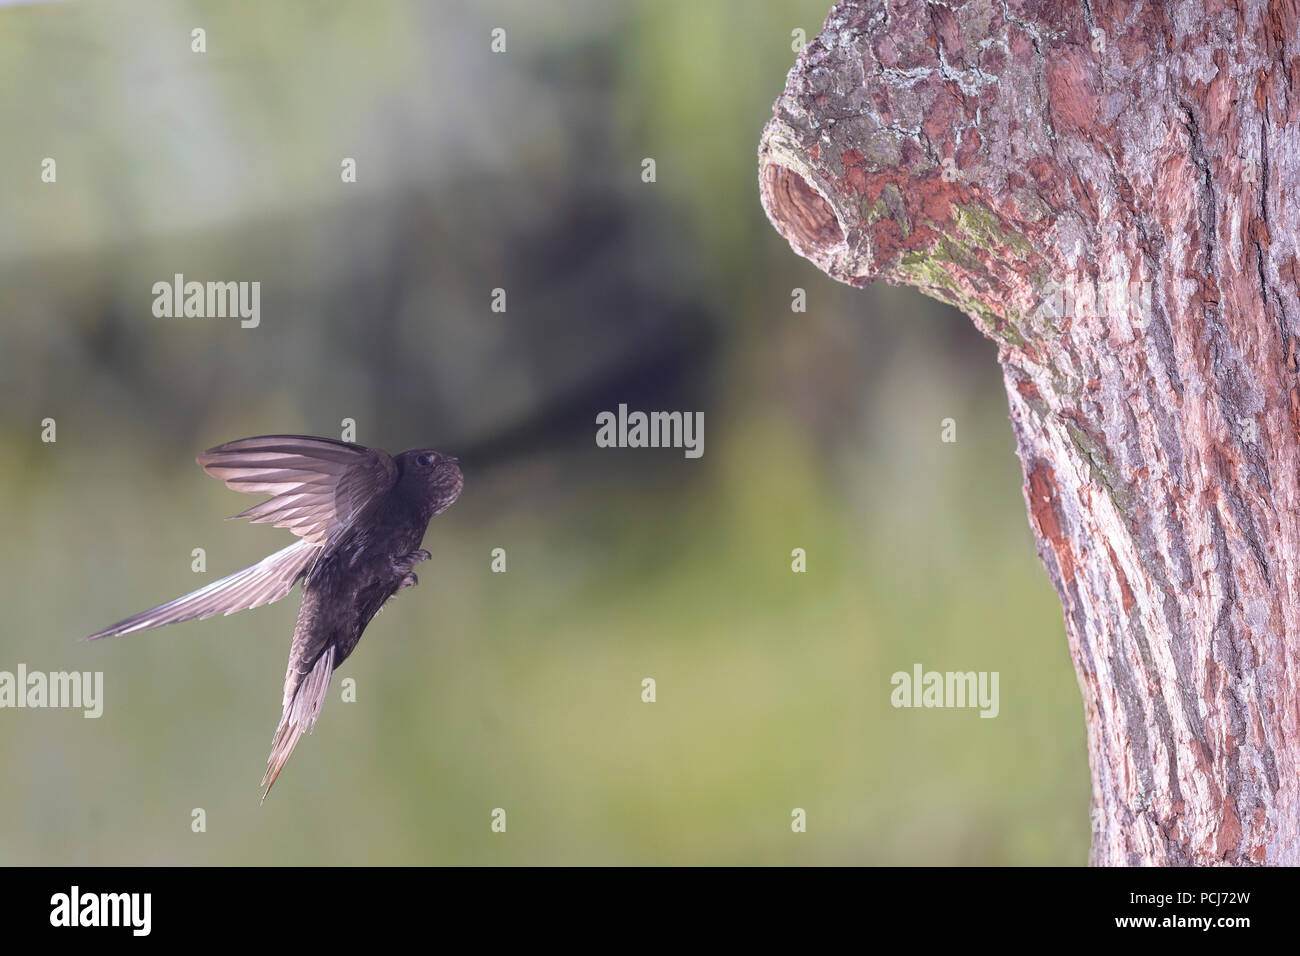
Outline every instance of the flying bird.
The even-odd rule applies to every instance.
[[[336,440],[292,435],[272,435],[227,442],[196,457],[198,465],[235,491],[273,496],[233,517],[290,529],[300,540],[247,568],[172,601],[126,619],[89,636],[87,640],[134,633],[174,623],[228,614],[281,600],[302,580],[303,595],[290,649],[281,716],[262,783],[263,802],[303,732],[310,732],[321,710],[333,671],[351,654],[372,617],[398,590],[419,583],[412,568],[431,554],[419,548],[430,520],[454,503],[464,484],[457,458],[429,449],[408,450],[393,457],[381,450]]]

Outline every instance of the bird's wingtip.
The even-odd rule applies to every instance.
[[[267,797],[272,789],[282,767],[283,763],[279,766],[273,768],[270,764],[259,786],[262,791],[259,803],[259,806],[264,805]]]

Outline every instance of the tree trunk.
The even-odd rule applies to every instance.
[[[1300,448],[1300,260],[1300,14],[1297,0],[1199,0],[1135,3],[1061,0],[848,0],[832,8],[823,32],[802,51],[760,142],[760,188],[767,215],[793,248],[835,278],[859,287],[875,279],[911,285],[964,311],[997,343],[1038,551],[1063,604],[1068,638],[1084,701],[1092,776],[1093,864],[1300,864]]]

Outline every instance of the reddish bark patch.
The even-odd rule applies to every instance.
[[[966,65],[966,44],[955,12],[947,6],[927,4],[929,10],[936,43],[936,52],[940,52],[949,65],[963,70]]]
[[[1271,243],[1272,237],[1267,225],[1260,217],[1256,216],[1250,220],[1248,232],[1251,241],[1260,244],[1266,251]]]
[[[1054,471],[1046,461],[1039,460],[1028,474],[1028,497],[1031,516],[1042,538],[1049,543],[1056,555],[1063,579],[1068,582],[1073,582],[1075,562],[1069,540],[1063,532],[1056,504],[1057,494]]]
[[[864,157],[857,149],[842,151],[840,157],[844,170],[843,182],[858,195],[866,194],[868,187]]]
[[[923,82],[929,96],[929,101],[922,123],[922,129],[926,136],[933,142],[947,148],[953,131],[965,117],[966,113],[960,88],[954,82],[942,80],[937,73]]]
[[[1076,50],[1062,50],[1046,62],[1047,101],[1058,132],[1076,131],[1091,136],[1097,128],[1100,110],[1100,86],[1096,63],[1089,54]]]
[[[1222,819],[1216,834],[1216,853],[1221,858],[1225,858],[1236,852],[1240,845],[1242,836],[1242,831],[1234,797],[1229,794],[1224,797],[1222,808]]]
[[[991,46],[981,53],[980,62],[981,71],[994,75],[1000,75],[1006,63],[1006,55],[1002,50],[996,47]]]
[[[1107,547],[1111,564],[1117,576],[1121,591],[1122,606],[1125,613],[1129,612],[1135,603],[1135,597],[1125,574],[1120,565],[1113,549],[1108,542]]]
[[[948,225],[953,221],[953,206],[970,202],[973,197],[971,191],[966,187],[955,182],[949,183],[944,181],[941,173],[933,173],[918,181],[922,184],[918,187],[915,179],[912,188],[913,194],[919,194],[921,201],[920,215],[930,222]]]
[[[1029,33],[1016,24],[1007,29],[1008,47],[1012,56],[1021,63],[1033,63],[1037,57],[1037,48],[1034,40]]]
[[[955,160],[957,168],[964,170],[970,167],[976,162],[982,147],[982,138],[977,131],[970,129],[963,133],[961,143],[956,152]]]
[[[1292,90],[1300,86],[1300,57],[1286,55],[1288,46],[1300,30],[1300,5],[1293,0],[1270,0],[1261,26],[1267,52],[1271,59],[1281,64],[1287,89]],[[1300,99],[1284,94],[1280,97],[1269,96],[1276,108],[1275,122],[1295,121],[1300,112]],[[1268,79],[1271,87],[1276,81],[1271,67]],[[1282,114],[1282,106],[1288,102],[1290,106],[1289,112]]]
[[[897,67],[899,60],[899,52],[895,41],[889,34],[885,33],[877,37],[873,43],[873,52],[878,62],[888,68]]]

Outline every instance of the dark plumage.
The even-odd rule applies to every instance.
[[[454,503],[464,483],[457,459],[429,449],[410,450],[393,457],[383,451],[334,440],[300,436],[278,435],[237,440],[211,449],[195,459],[205,471],[239,491],[273,496],[236,516],[289,528],[300,540],[252,566],[177,599],[124,620],[87,638],[91,640],[257,607],[284,598],[299,580],[304,581],[303,598],[294,632],[284,688],[283,709],[262,783],[266,797],[302,733],[310,731],[320,712],[333,670],[351,654],[370,620],[399,589],[418,583],[413,566],[431,555],[418,549],[430,519]]]

